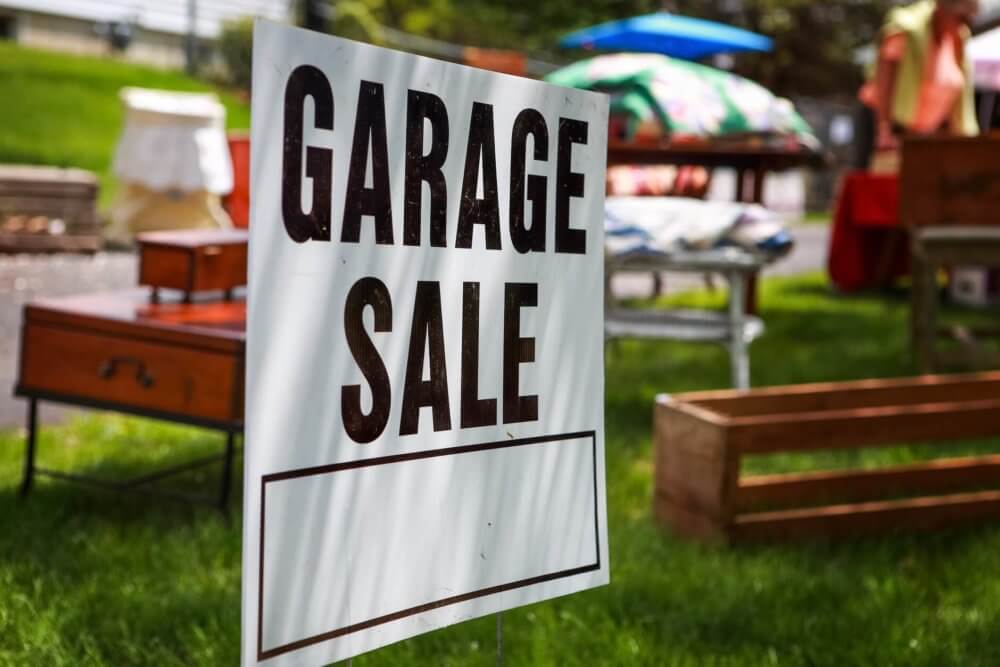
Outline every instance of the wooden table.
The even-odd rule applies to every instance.
[[[227,509],[236,436],[243,428],[244,365],[246,308],[243,300],[182,303],[180,293],[162,293],[159,303],[151,303],[149,289],[139,288],[124,291],[38,300],[25,306],[18,378],[14,394],[28,399],[27,436],[24,475],[20,491],[22,496],[29,494],[35,476],[42,475],[120,490],[138,490],[147,483],[221,459],[224,465],[218,495],[213,498],[183,496],[187,500],[208,501]],[[37,406],[39,400],[126,413],[220,430],[226,434],[225,453],[124,481],[108,481],[36,466]],[[175,498],[180,496],[158,490],[157,494]]]
[[[647,165],[668,164],[734,168],[737,172],[737,189],[734,200],[762,203],[764,178],[768,172],[806,167],[815,168],[826,166],[828,160],[824,154],[805,149],[732,142],[703,142],[683,141],[658,144],[629,144],[618,142],[609,142],[607,162],[608,166],[624,164]]]
[[[744,308],[751,279],[766,263],[765,257],[735,248],[722,248],[704,251],[672,253],[668,255],[646,255],[606,259],[606,294],[605,339],[624,338],[647,338],[720,343],[727,346],[730,354],[732,387],[743,389],[750,388],[750,365],[747,345],[764,333],[764,324],[760,318],[746,313]],[[631,309],[614,307],[610,291],[610,281],[616,271],[719,273],[724,276],[729,286],[728,308],[722,313],[704,310],[660,309]]]
[[[736,169],[737,175],[735,201],[755,203],[763,203],[764,180],[767,173],[805,167],[818,168],[828,165],[828,158],[825,154],[798,147],[787,147],[731,141],[670,141],[654,144],[642,144],[613,142],[608,145],[607,165],[694,165],[710,167],[726,167]],[[757,311],[756,273],[749,275],[744,308],[751,315]]]

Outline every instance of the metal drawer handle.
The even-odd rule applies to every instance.
[[[144,388],[149,388],[154,384],[154,380],[153,376],[149,374],[143,361],[134,357],[126,356],[117,356],[109,359],[101,364],[98,370],[98,376],[104,379],[109,379],[115,376],[119,365],[130,365],[135,366],[136,370],[135,377],[137,383]]]

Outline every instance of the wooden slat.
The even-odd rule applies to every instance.
[[[830,506],[815,508],[756,513],[737,516],[732,524],[730,533],[734,539],[744,540],[813,537],[835,538],[874,533],[878,534],[900,530],[926,530],[950,527],[958,523],[1000,518],[1000,491],[983,491],[944,496]]]
[[[962,491],[970,491],[989,486],[1000,486],[1000,455],[933,460],[929,462],[869,470],[830,471],[742,477],[737,488],[735,506],[741,512],[762,509],[773,509],[829,503],[860,502],[886,498],[895,495],[928,495]]]
[[[771,415],[733,419],[728,427],[731,443],[742,453],[757,453],[787,451],[802,451],[890,445],[907,442],[925,442],[1000,435],[1000,399],[934,403]]]
[[[984,399],[1000,396],[1000,371],[952,375],[928,375],[909,378],[820,383],[762,388],[747,391],[733,390],[681,394],[674,397],[677,402],[693,403],[727,417],[732,417],[870,407]]]
[[[675,395],[676,400],[701,403],[755,397],[776,397],[839,391],[849,391],[895,387],[904,388],[913,384],[928,385],[946,384],[981,379],[991,379],[1000,380],[1000,371],[985,371],[987,372],[952,374],[934,374],[909,377],[866,379],[842,381],[833,381],[759,387],[750,390],[726,389],[687,392]]]
[[[683,412],[706,423],[721,426],[728,424],[729,420],[722,415],[704,408],[694,403],[682,401],[671,395],[667,394],[658,394],[655,399],[655,405],[654,410],[675,410]]]

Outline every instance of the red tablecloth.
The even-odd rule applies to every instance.
[[[883,286],[909,273],[909,252],[906,233],[899,227],[898,210],[898,177],[894,175],[878,175],[856,170],[845,175],[836,205],[831,233],[828,260],[828,272],[833,283],[840,291],[849,292],[866,288]]]

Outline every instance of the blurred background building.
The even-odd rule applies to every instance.
[[[125,59],[165,67],[189,67],[193,52],[208,45],[218,37],[224,22],[247,16],[259,16],[281,21],[290,19],[292,0],[0,0],[0,38],[10,39],[29,46],[81,54],[103,54],[118,51]]]

